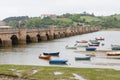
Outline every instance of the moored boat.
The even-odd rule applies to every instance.
[[[115,43],[115,45],[111,44],[111,47],[114,48],[120,48],[120,45],[116,45]]]
[[[105,39],[101,37],[99,38],[94,38],[97,40],[103,40]]]
[[[86,51],[95,51],[97,49],[93,47],[88,47],[87,46]]]
[[[90,42],[93,44],[100,44],[100,42]]]
[[[89,56],[96,56],[96,54],[94,53],[87,53],[84,55]]]
[[[87,44],[90,46],[99,46],[99,44]]]
[[[120,50],[120,45],[115,45],[111,44],[112,51],[113,50]]]
[[[79,43],[75,44],[75,46],[80,47],[88,47],[88,43]]]
[[[59,56],[59,52],[55,52],[51,53],[43,52],[44,55],[48,55],[55,56]]]
[[[88,43],[88,41],[86,40],[83,40],[79,41],[75,41],[78,43]]]
[[[50,60],[51,56],[49,55],[40,55],[39,58],[44,59]]]
[[[106,54],[107,58],[120,58],[120,52],[107,52]]]
[[[67,64],[68,60],[60,59],[62,60],[57,59],[53,60],[55,59],[49,61],[50,64]]]
[[[83,56],[79,57],[75,57],[75,60],[90,60],[91,57],[89,56]]]
[[[120,50],[120,47],[113,47],[112,50]]]
[[[77,46],[73,45],[75,46],[70,46],[66,45],[65,48],[68,49],[77,49]]]
[[[97,42],[97,40],[89,40],[89,42]]]

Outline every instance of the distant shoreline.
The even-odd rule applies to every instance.
[[[108,28],[106,29],[101,29],[104,31],[120,31],[120,28]]]

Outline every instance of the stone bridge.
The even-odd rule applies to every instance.
[[[68,28],[57,28],[51,27],[48,29],[0,29],[0,47],[12,47],[14,45],[18,45],[22,44],[33,43],[38,42],[51,40],[56,39],[67,37],[78,35],[86,33],[94,32],[99,30],[99,28],[97,27],[84,27]]]

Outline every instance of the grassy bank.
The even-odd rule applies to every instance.
[[[79,80],[72,74],[76,74],[80,76],[81,76],[87,80],[120,80],[120,75],[119,77],[120,71],[115,70],[111,69],[101,69],[93,68],[95,69],[91,68],[76,68],[60,67],[52,67],[44,66],[46,67],[42,66],[33,66],[17,65],[0,65],[0,74],[3,75],[16,76],[29,79],[40,80]]]

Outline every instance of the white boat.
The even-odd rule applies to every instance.
[[[120,59],[120,50],[119,52],[115,51],[117,52],[107,52],[106,54],[107,58],[113,58]]]
[[[75,46],[80,47],[88,47],[88,43],[79,43],[75,44]]]
[[[65,48],[68,49],[77,49],[77,46],[70,46],[66,45]]]
[[[96,56],[96,54],[94,53],[87,53],[84,55],[89,56]]]
[[[80,41],[76,41],[76,43],[88,43],[88,41],[86,40],[82,40]]]
[[[97,42],[97,40],[89,40],[89,42]]]

